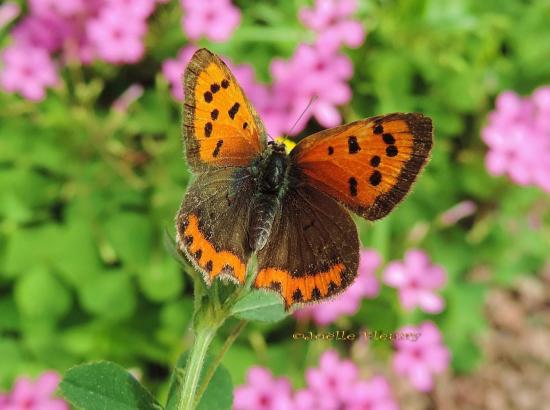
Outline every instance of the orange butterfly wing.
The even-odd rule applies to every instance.
[[[374,220],[384,217],[405,197],[416,177],[428,159],[432,145],[432,120],[420,114],[414,113],[407,114],[395,113],[362,120],[314,134],[301,141],[290,153],[300,175],[310,185],[328,194],[358,214],[370,220]]]
[[[193,56],[185,71],[184,78],[185,93],[184,110],[184,127],[183,131],[188,163],[193,170],[204,170],[211,166],[245,166],[262,151],[266,143],[266,131],[254,108],[250,105],[243,91],[233,75],[223,61],[206,49],[200,49]]]

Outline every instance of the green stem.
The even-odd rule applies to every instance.
[[[233,330],[224,343],[218,354],[210,366],[196,394],[196,403],[198,403],[204,392],[208,386],[210,381],[223,358],[223,357],[248,322],[245,320],[241,320]]]
[[[196,390],[200,377],[207,351],[217,331],[217,327],[200,327],[197,331],[194,343],[190,352],[186,367],[183,385],[182,386],[180,398],[177,409],[180,410],[193,410],[195,401]]]

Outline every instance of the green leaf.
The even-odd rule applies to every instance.
[[[221,365],[219,365],[213,375],[196,409],[197,410],[231,410],[233,399],[233,386],[229,372]],[[176,364],[176,368],[172,377],[169,396],[166,410],[176,410],[177,402],[179,398],[178,392],[181,390],[181,383],[183,379],[184,370],[187,363],[188,353],[181,354]],[[207,356],[200,376],[198,387],[199,389],[207,372],[213,361],[212,357]]]
[[[20,322],[20,315],[13,297],[10,295],[2,295],[0,298],[0,334],[5,331],[10,331],[17,330],[19,326]]]
[[[21,229],[15,230],[10,236],[5,247],[4,257],[0,259],[0,264],[9,276],[13,277],[37,266],[53,266],[59,258],[63,255],[59,245],[60,233],[60,229],[57,225],[51,224],[44,224],[37,228]]]
[[[89,222],[78,220],[66,224],[64,228],[60,229],[59,238],[56,242],[61,250],[59,252],[59,257],[54,261],[55,265],[64,279],[74,286],[79,287],[82,282],[90,280],[102,270],[99,256],[94,238],[93,230]]]
[[[149,269],[145,269],[138,274],[139,281],[141,289],[147,298],[154,302],[160,302],[176,298],[181,293],[183,286],[183,275],[175,261],[165,256],[163,259],[158,258],[152,259]]]
[[[0,356],[2,359],[2,364],[0,367],[0,392],[8,388],[11,384],[13,379],[18,375],[25,360],[25,353],[23,350],[22,344],[19,340],[15,340],[8,338],[4,338],[0,331]]]
[[[118,256],[125,264],[134,269],[139,270],[143,267],[148,265],[152,244],[153,235],[151,223],[146,216],[139,213],[127,212],[114,214],[105,224],[105,231]]]
[[[146,388],[140,384],[132,375],[119,365],[109,362],[99,362],[77,366],[68,370],[60,385],[61,392],[66,399],[75,406],[87,410],[103,410],[107,409],[126,410],[152,410],[163,409]]]
[[[27,317],[35,319],[47,319],[51,318],[56,319],[64,315],[71,308],[71,298],[68,291],[57,278],[44,268],[37,268],[27,274],[17,282],[14,293],[16,303],[21,313]]]
[[[102,316],[110,320],[121,320],[130,317],[133,313],[136,307],[136,296],[134,287],[128,275],[122,272],[112,271],[108,273],[102,274],[86,282],[78,289],[80,293],[80,299],[83,306],[88,312]]]
[[[272,292],[258,291],[252,291],[236,302],[231,311],[231,314],[241,319],[255,321],[273,322],[281,320],[288,315],[284,310],[282,301],[279,295]]]

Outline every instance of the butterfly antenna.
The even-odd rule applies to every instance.
[[[319,97],[315,96],[312,96],[310,99],[310,100],[305,108],[300,115],[291,128],[287,135],[291,135],[293,130],[304,115],[312,105],[314,101]]]

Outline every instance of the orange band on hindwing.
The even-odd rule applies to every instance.
[[[180,248],[185,252],[189,259],[197,265],[205,274],[205,280],[210,284],[218,275],[229,275],[237,279],[240,284],[244,283],[246,268],[245,263],[237,256],[231,252],[227,251],[217,251],[214,246],[199,229],[199,220],[198,216],[194,214],[190,214],[184,224],[185,228],[183,234],[180,239]]]
[[[296,303],[304,303],[311,302],[325,298],[337,292],[342,287],[344,280],[343,274],[345,270],[345,266],[342,262],[331,266],[328,270],[312,274],[308,274],[298,277],[293,277],[289,271],[276,268],[267,268],[260,270],[255,282],[255,287],[269,289],[278,292],[283,297],[286,309]]]

